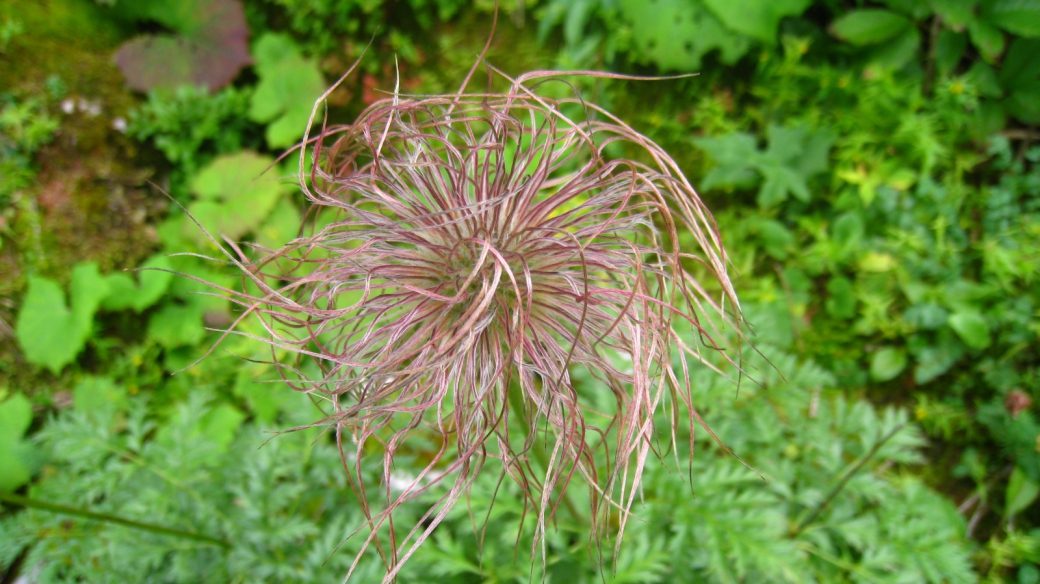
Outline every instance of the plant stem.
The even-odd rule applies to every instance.
[[[824,509],[844,487],[877,452],[885,443],[906,426],[906,421],[897,425],[885,435],[875,442],[871,449],[859,460],[846,470],[841,478],[809,515],[799,522],[792,532],[792,536],[797,534],[818,518]]]
[[[211,544],[227,549],[233,547],[227,541],[192,532],[184,531],[159,525],[136,521],[105,513],[101,513],[73,507],[41,501],[7,492],[0,491],[0,501],[25,507],[34,508],[51,512],[118,524],[155,533],[164,534]]]
[[[526,413],[522,392],[519,388],[511,388],[508,392],[508,398],[511,411],[515,411],[525,434],[525,442],[535,430],[530,425]],[[530,451],[543,470],[548,472],[549,462],[546,452],[539,447],[537,437],[532,442]],[[563,504],[578,523],[584,523],[585,519],[565,490],[562,494]]]

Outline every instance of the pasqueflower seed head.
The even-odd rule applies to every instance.
[[[718,352],[735,365],[725,339],[742,338],[739,305],[726,271],[727,259],[713,219],[674,161],[657,145],[603,109],[577,98],[552,99],[538,95],[538,84],[557,73],[533,73],[514,79],[489,68],[507,90],[414,97],[395,94],[370,105],[352,125],[327,127],[307,142],[314,165],[299,177],[311,204],[337,218],[256,262],[240,263],[261,293],[237,300],[264,323],[272,346],[318,362],[323,378],[305,382],[295,369],[282,365],[290,384],[330,405],[323,423],[335,430],[346,468],[367,516],[370,536],[388,564],[388,581],[463,495],[489,461],[519,484],[537,518],[536,547],[575,478],[588,486],[592,527],[612,524],[623,532],[655,434],[655,412],[666,407],[703,425],[690,396],[689,363],[707,360],[702,351]],[[443,495],[406,537],[394,535],[393,510],[441,483]],[[441,446],[415,476],[402,480],[394,459],[419,433]],[[362,462],[382,455],[381,504],[363,478]],[[617,409],[599,412],[590,395],[609,392]],[[571,375],[580,369],[596,383],[575,384]]]

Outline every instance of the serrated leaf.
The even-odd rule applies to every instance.
[[[622,17],[631,24],[633,31],[633,42],[640,60],[654,64],[661,70],[692,72],[700,66],[702,57],[710,51],[718,49],[723,63],[733,64],[750,49],[750,41],[747,37],[731,32],[710,12],[702,4],[679,0],[622,0],[619,4]]]
[[[770,44],[775,43],[780,22],[784,17],[800,15],[811,4],[810,0],[772,0],[768,3],[757,0],[704,0],[705,6],[731,30]]]
[[[321,71],[316,62],[303,57],[298,47],[288,35],[269,33],[259,38],[254,46],[257,74],[260,80],[251,99],[249,117],[255,121],[269,124],[265,134],[270,147],[283,147],[292,145],[302,138],[316,100],[324,93],[326,87]]]
[[[71,285],[71,307],[67,307],[64,293],[56,282],[45,278],[30,276],[28,290],[17,319],[16,334],[26,359],[33,363],[47,368],[56,374],[76,357],[83,348],[90,333],[93,318],[102,300],[108,294],[108,282],[100,274],[95,263],[77,265],[73,270]]]
[[[830,30],[835,36],[854,45],[861,46],[876,44],[893,38],[911,27],[912,23],[910,19],[905,16],[891,11],[879,9],[861,9],[851,11],[840,17],[831,24]]]
[[[137,17],[160,21],[179,35],[147,35],[127,41],[116,53],[115,60],[132,88],[143,91],[161,88],[174,88],[181,85],[203,86],[213,90],[221,88],[231,82],[242,68],[252,61],[248,51],[248,29],[241,0],[186,0],[182,2],[140,2],[141,8],[137,8]]]
[[[188,206],[188,211],[210,235],[219,240],[222,235],[234,240],[258,228],[274,207],[285,190],[277,175],[277,169],[272,167],[273,159],[250,152],[242,152],[218,158],[200,172],[192,182],[192,190],[199,198]],[[185,222],[183,228],[189,231],[185,234],[203,245],[208,241],[206,235],[193,223]]]
[[[872,379],[877,382],[885,382],[895,378],[904,370],[907,364],[907,357],[906,352],[901,349],[890,347],[886,347],[875,352],[871,359],[870,368],[870,374]]]
[[[996,0],[984,4],[981,16],[993,24],[1015,35],[1028,38],[1040,36],[1040,0]]]
[[[991,343],[989,326],[986,320],[981,314],[974,312],[958,312],[948,317],[948,324],[957,334],[966,345],[974,349],[981,350],[987,348]]]
[[[171,264],[168,258],[161,256],[153,256],[144,262],[136,273],[139,281],[135,282],[133,277],[126,273],[116,273],[108,275],[109,292],[101,304],[103,309],[113,311],[131,309],[139,313],[157,302],[167,290],[173,277]]]

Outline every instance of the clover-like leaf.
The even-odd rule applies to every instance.
[[[272,166],[273,159],[246,151],[218,158],[200,172],[192,182],[192,190],[197,196],[197,200],[189,205],[188,211],[210,235],[219,239],[222,235],[235,240],[259,227],[274,207],[285,190]],[[193,223],[185,222],[185,234],[200,243],[207,241],[206,235]]]
[[[172,266],[169,260],[162,256],[154,256],[144,262],[138,274],[139,282],[135,282],[133,277],[126,273],[115,273],[107,276],[109,291],[102,303],[102,309],[115,311],[131,309],[138,313],[156,303],[166,291],[174,274],[170,273]]]
[[[79,264],[73,271],[71,281],[71,306],[67,306],[64,293],[58,283],[46,278],[30,276],[28,290],[16,322],[16,334],[26,359],[30,362],[47,368],[56,374],[76,357],[83,348],[90,333],[93,317],[102,301],[109,292],[108,281],[99,273],[96,263]]]
[[[621,0],[620,7],[622,15],[632,26],[634,43],[639,57],[645,62],[649,62],[664,70],[691,72],[700,66],[701,58],[710,51],[718,49],[723,63],[733,64],[750,49],[750,40],[744,36],[730,31],[708,10],[700,3],[686,0]]]
[[[204,86],[211,90],[219,89],[232,81],[243,67],[251,62],[248,44],[248,29],[241,0],[186,0],[179,2],[149,0],[144,2],[124,0],[119,6],[126,15],[139,20],[154,20],[174,30],[177,35],[145,35],[127,41],[116,53],[115,60],[132,88],[144,91],[160,88],[172,88],[182,85]]]
[[[254,46],[257,74],[260,80],[251,100],[249,118],[255,121],[269,124],[265,136],[270,147],[290,146],[302,138],[316,99],[325,91],[325,82],[317,63],[313,60],[304,58],[296,44],[287,35],[268,33],[259,38]]]

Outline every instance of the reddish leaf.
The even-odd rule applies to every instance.
[[[219,89],[232,81],[243,67],[251,62],[248,47],[248,30],[241,0],[194,0],[191,20],[184,22],[179,35],[147,35],[130,40],[120,48],[115,57],[116,62],[126,77],[129,87],[143,91],[159,88],[171,88],[185,84],[205,86],[211,90]]]

